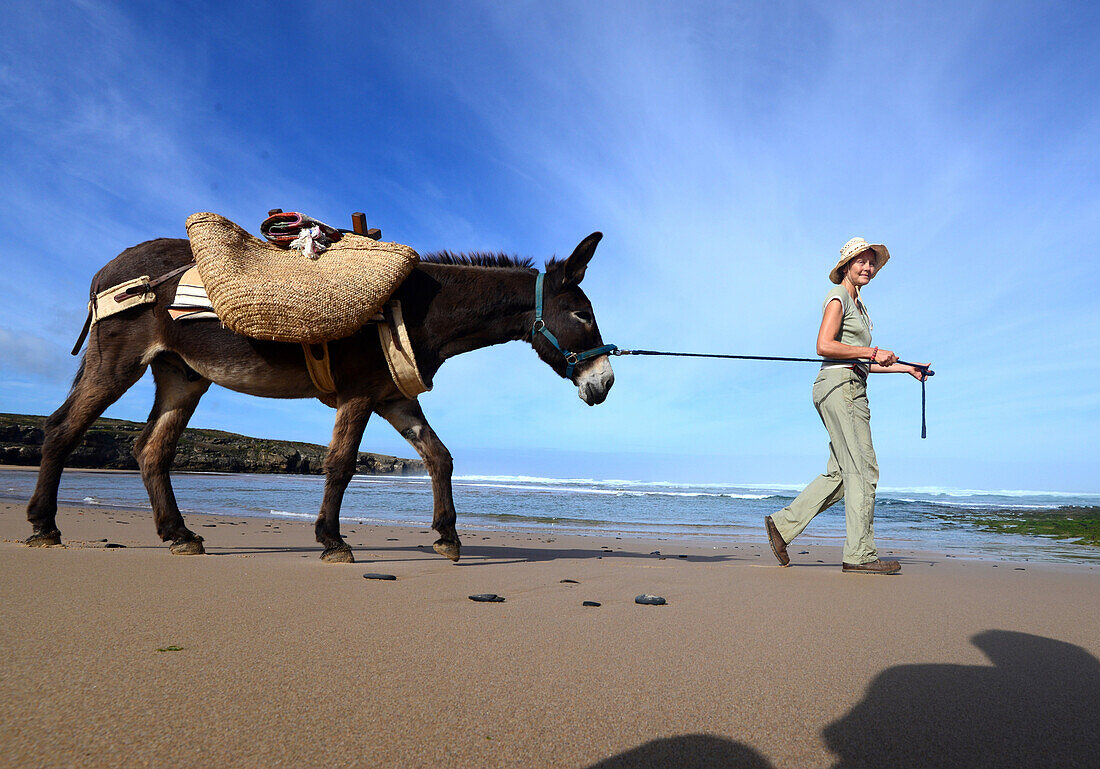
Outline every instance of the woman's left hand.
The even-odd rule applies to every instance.
[[[927,377],[926,371],[930,368],[930,363],[926,364],[918,364],[910,365],[908,373],[919,381],[924,381]]]

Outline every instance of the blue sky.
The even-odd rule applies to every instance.
[[[1100,13],[1095,3],[745,3],[691,2],[239,3],[18,1],[8,5],[0,54],[0,411],[47,414],[61,404],[77,362],[67,354],[82,323],[89,279],[100,266],[129,245],[160,236],[182,236],[187,214],[215,210],[254,231],[270,207],[298,210],[345,227],[351,211],[364,210],[372,227],[419,250],[499,250],[542,259],[568,253],[590,231],[606,234],[584,281],[606,339],[622,347],[811,356],[829,270],[841,245],[854,234],[887,244],[894,258],[865,292],[879,345],[937,368],[928,390],[929,439],[919,440],[919,384],[905,376],[873,380],[870,400],[883,485],[1100,491],[1100,57],[1095,55]],[[604,405],[589,408],[523,344],[514,342],[447,362],[421,404],[456,458],[456,472],[757,483],[802,483],[823,469],[828,439],[809,401],[812,365],[615,358],[616,384]],[[191,425],[327,444],[333,413],[318,402],[255,399],[212,388]],[[140,421],[152,403],[148,376],[106,414]],[[383,421],[369,424],[362,449],[409,455],[409,447]]]

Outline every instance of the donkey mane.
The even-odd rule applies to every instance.
[[[532,258],[524,258],[498,253],[477,252],[467,253],[455,253],[448,251],[438,251],[421,256],[421,262],[445,265],[470,266],[498,268],[531,269],[535,266]]]

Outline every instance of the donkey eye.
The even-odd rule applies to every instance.
[[[592,314],[586,311],[575,311],[571,313],[575,318],[583,323],[587,324],[591,323],[594,319]]]

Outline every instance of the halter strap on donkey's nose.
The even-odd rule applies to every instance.
[[[612,344],[605,345],[577,353],[566,350],[562,347],[553,333],[548,330],[543,317],[544,274],[540,272],[536,276],[535,293],[535,318],[532,328],[532,337],[536,333],[542,333],[557,351],[562,354],[567,363],[566,378],[571,380],[576,365],[582,361],[618,350],[617,346]]]

